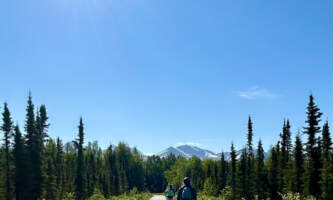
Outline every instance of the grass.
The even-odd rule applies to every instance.
[[[117,196],[113,196],[108,198],[105,198],[97,189],[92,196],[87,199],[88,200],[149,200],[153,195],[150,193],[138,193],[130,192],[130,193]],[[63,199],[61,200],[75,200],[74,195],[73,193],[67,193]]]

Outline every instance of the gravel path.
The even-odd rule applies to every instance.
[[[155,195],[149,200],[166,200],[166,198],[164,196],[160,195]]]

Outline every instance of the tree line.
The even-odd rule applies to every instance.
[[[144,157],[136,148],[131,148],[126,144],[121,142],[116,146],[111,145],[106,149],[101,149],[96,142],[89,142],[85,145],[85,135],[83,119],[79,120],[77,137],[73,141],[65,143],[59,138],[54,139],[48,136],[49,125],[46,105],[41,105],[36,108],[29,93],[26,110],[26,116],[23,133],[18,123],[14,125],[8,105],[4,103],[2,114],[1,132],[3,141],[0,150],[0,199],[11,200],[35,200],[39,199],[54,200],[62,200],[71,193],[76,200],[88,199],[96,191],[100,191],[106,198],[126,193],[131,190],[155,192],[162,192],[169,182],[178,188],[182,183],[183,177],[188,176],[196,189],[208,195],[216,196],[221,195],[229,195],[229,199],[236,200],[243,198],[247,200],[262,199],[280,200],[282,194],[291,193],[299,194],[303,198],[311,196],[317,199],[328,200],[333,200],[333,157],[332,144],[329,125],[327,121],[321,124],[321,113],[311,94],[308,102],[306,113],[306,124],[302,132],[297,133],[294,140],[291,131],[291,122],[287,119],[283,123],[279,139],[271,148],[267,157],[260,139],[257,145],[253,143],[253,123],[250,116],[248,120],[247,143],[240,151],[236,151],[232,143],[229,154],[222,153],[220,160],[201,160],[195,156],[189,159],[172,155],[162,158],[155,156]],[[302,141],[302,135],[307,136],[306,141]]]

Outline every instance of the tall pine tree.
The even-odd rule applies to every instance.
[[[320,133],[320,128],[319,124],[322,114],[319,109],[315,103],[312,95],[310,95],[308,104],[307,109],[307,119],[306,121],[307,125],[304,129],[304,133],[308,135],[308,140],[306,144],[307,158],[307,162],[305,182],[305,186],[304,191],[306,195],[311,195],[319,199],[321,193],[320,188],[320,179],[321,175],[320,174],[321,163],[320,156],[321,158],[320,145],[320,140],[317,136],[318,133]]]
[[[108,149],[108,154],[107,159],[108,165],[107,165],[109,169],[108,170],[109,177],[110,183],[110,193],[113,195],[117,195],[119,191],[117,186],[119,185],[118,183],[119,181],[117,171],[116,161],[115,154],[113,150],[112,145],[110,145]]]
[[[281,145],[282,163],[282,167],[286,167],[288,160],[289,162],[292,147],[291,142],[291,135],[290,128],[291,128],[289,120],[286,121],[288,122],[284,122],[283,127],[283,128],[280,138],[281,136]]]
[[[39,121],[37,127],[38,125],[38,134],[40,141],[41,145],[43,145],[44,141],[48,136],[47,129],[49,128],[48,119],[46,107],[45,105],[41,105],[41,107],[39,109]]]
[[[277,147],[273,147],[271,151],[271,155],[269,168],[268,173],[270,195],[270,199],[279,200],[281,199],[281,196],[279,194],[279,169],[278,152],[276,148]]]
[[[287,122],[284,121],[282,132],[280,136],[281,152],[279,155],[280,169],[281,171],[280,176],[281,174],[280,183],[280,187],[282,191],[286,191],[291,188],[290,184],[292,184],[292,180],[291,182],[290,177],[291,164],[290,161],[292,144],[291,146],[291,133],[290,128],[291,128],[289,120],[287,120]]]
[[[261,200],[266,199],[265,190],[265,181],[266,179],[264,165],[264,151],[261,140],[259,140],[258,145],[256,160],[257,164],[256,165],[256,192],[259,200]]]
[[[328,122],[326,120],[326,122],[323,127],[322,134],[322,145],[323,161],[329,161],[330,157],[330,155],[332,148],[332,142],[330,134]]]
[[[237,186],[237,177],[236,179],[237,170],[236,165],[237,161],[237,157],[236,153],[233,142],[231,145],[231,150],[230,154],[231,160],[231,182],[232,196],[232,200],[237,200],[238,195]]]
[[[28,100],[28,104],[26,110],[27,111],[26,116],[26,121],[25,128],[27,135],[26,134],[27,142],[27,151],[29,159],[27,164],[28,176],[29,199],[36,200],[41,196],[43,178],[42,175],[42,163],[41,156],[40,139],[38,135],[37,125],[34,112],[34,103],[33,105],[31,94],[29,94]]]
[[[78,127],[79,131],[78,133],[78,137],[74,143],[76,147],[77,151],[77,167],[75,183],[75,199],[78,200],[83,200],[85,196],[85,192],[84,190],[85,186],[84,175],[84,158],[83,153],[84,133],[84,127],[82,118],[80,118],[79,126]]]
[[[57,200],[57,191],[56,182],[56,178],[55,174],[56,172],[54,168],[54,164],[52,158],[49,158],[47,161],[47,165],[46,169],[47,175],[45,187],[46,187],[46,199],[49,200]]]
[[[322,134],[322,149],[323,165],[321,177],[321,187],[322,191],[321,198],[324,200],[329,200],[333,199],[333,164],[332,151],[331,153],[332,147],[332,143],[330,135],[329,127],[328,122],[326,122],[323,127]]]
[[[252,145],[253,139],[253,124],[250,116],[249,115],[248,122],[248,126],[247,141],[247,149],[249,150],[247,150],[249,154],[253,154],[253,143]]]
[[[242,151],[240,159],[238,174],[238,180],[239,186],[238,184],[239,189],[239,193],[241,198],[243,198],[248,199],[249,195],[249,188],[248,171],[249,173],[248,166],[248,159],[247,150],[245,147]]]
[[[12,185],[11,181],[10,158],[10,146],[12,135],[13,122],[12,121],[10,112],[8,108],[7,103],[4,103],[4,110],[2,114],[3,118],[3,123],[1,127],[1,131],[2,130],[4,134],[5,154],[5,196],[6,200],[11,200],[12,198]]]
[[[26,159],[27,157],[25,151],[24,143],[24,139],[22,135],[18,125],[16,125],[14,129],[14,147],[13,151],[15,168],[15,178],[14,176],[15,184],[15,194],[16,200],[23,200],[28,199],[27,194],[27,186]]]
[[[62,199],[64,192],[64,170],[63,153],[63,146],[62,142],[58,136],[56,144],[57,146],[56,160],[55,163],[56,178],[56,182],[58,193],[59,199]]]
[[[219,189],[221,190],[225,188],[226,187],[227,179],[227,172],[228,164],[225,159],[224,152],[221,153],[220,166],[219,179],[220,187]]]
[[[299,135],[297,135],[295,141],[294,155],[293,174],[293,183],[294,181],[293,188],[293,192],[302,194],[303,190],[304,183],[303,179],[304,173],[304,164],[303,145],[301,139]]]
[[[254,162],[253,143],[253,124],[251,118],[252,117],[249,117],[248,122],[248,126],[247,143],[247,147],[248,151],[247,158],[246,174],[247,178],[246,179],[247,188],[246,197],[244,197],[248,200],[253,200],[254,198],[254,184],[255,178],[254,171],[255,173],[254,166]]]

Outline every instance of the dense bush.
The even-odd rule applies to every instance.
[[[153,196],[149,193],[138,193],[136,188],[129,192],[129,194],[124,194],[117,196],[113,196],[109,198],[105,198],[99,190],[95,190],[94,194],[87,200],[148,200]]]

